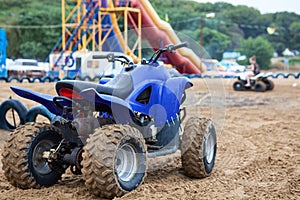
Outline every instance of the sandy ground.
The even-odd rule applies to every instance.
[[[300,80],[290,79],[282,79],[274,80],[275,84],[274,91],[264,93],[246,92],[236,92],[232,90],[233,79],[225,79],[222,86],[219,79],[218,84],[200,79],[193,79],[195,87],[187,93],[193,98],[187,99],[188,109],[188,116],[196,115],[212,117],[218,128],[218,149],[215,167],[211,176],[204,179],[191,179],[185,176],[181,166],[180,153],[149,161],[149,171],[144,183],[137,189],[118,199],[224,199],[300,199]],[[83,178],[79,176],[74,176],[70,173],[66,173],[61,181],[53,187],[40,189],[22,190],[11,186],[6,180],[1,170],[0,172],[0,199],[97,199],[85,188]],[[24,84],[20,86],[44,93],[54,94],[54,84]],[[16,97],[9,89],[9,84],[1,83],[0,103],[10,96]],[[206,88],[214,88],[214,83],[219,92],[227,98],[216,97]],[[3,144],[9,133],[1,130],[0,135],[0,148],[3,149]],[[28,108],[36,104],[20,98]]]

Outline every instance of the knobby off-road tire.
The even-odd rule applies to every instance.
[[[84,146],[83,161],[83,173],[86,186],[97,196],[105,198],[113,198],[116,196],[121,196],[130,191],[138,187],[143,181],[146,175],[147,165],[147,153],[144,139],[141,133],[136,129],[128,125],[121,125],[116,124],[112,125],[107,125],[97,129],[94,132],[87,141],[85,148]]]
[[[23,189],[36,188],[43,186],[50,186],[56,183],[61,177],[62,173],[51,169],[48,164],[47,160],[43,159],[42,156],[43,152],[57,146],[62,139],[58,129],[50,124],[38,123],[28,123],[19,127],[13,132],[11,134],[9,139],[6,143],[2,154],[3,158],[2,160],[4,173],[5,176],[10,183],[15,186]]]
[[[270,90],[270,91],[274,89],[275,85],[273,81],[271,80],[267,80],[269,79],[265,80],[264,82],[266,85],[266,90]]]
[[[20,82],[19,78],[16,76],[10,76],[8,79],[8,81],[9,83],[14,82],[15,83]]]
[[[25,77],[21,77],[20,82],[21,83],[26,83],[24,82],[31,83],[31,81],[29,77],[23,76]]]
[[[245,89],[244,86],[243,82],[239,80],[235,82],[234,81],[233,88],[235,91],[243,91]]]
[[[265,92],[267,88],[266,84],[262,81],[258,81],[255,85],[255,91],[258,92]]]
[[[48,83],[49,81],[49,83],[52,81],[51,77],[47,76],[45,76],[41,78],[41,82],[44,83]]]
[[[213,123],[211,120],[204,118],[199,118],[193,117],[188,120],[185,126],[185,131],[182,138],[181,148],[181,152],[182,166],[186,175],[192,178],[202,178],[206,177],[210,175],[212,171],[214,166],[217,147],[216,136],[216,131]]]

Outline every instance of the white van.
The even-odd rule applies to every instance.
[[[45,65],[39,65],[38,61],[33,59],[16,59],[13,64],[7,65],[8,76],[16,76],[20,77],[24,76],[31,77],[43,77],[49,70],[49,66]]]

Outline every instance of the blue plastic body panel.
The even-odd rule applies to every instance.
[[[154,118],[156,126],[163,126],[166,122],[171,121],[176,118],[179,112],[180,104],[181,100],[184,90],[192,86],[193,85],[188,78],[184,77],[171,78],[168,73],[164,66],[155,66],[140,66],[133,70],[131,73],[135,89],[132,93],[127,100],[131,106],[133,110],[150,116]],[[150,100],[149,100],[148,104],[142,104],[136,101],[137,96],[143,91],[148,87],[152,88]]]
[[[87,89],[81,92],[80,95],[84,98],[90,101],[95,103],[95,107],[100,107],[104,105],[110,107],[113,113],[113,116],[118,123],[126,124],[127,123],[131,122],[131,118],[133,114],[133,112],[131,109],[130,105],[125,101],[117,97],[111,96],[112,95],[101,94],[97,93],[95,89],[91,88],[92,89]]]
[[[110,107],[114,116],[119,123],[128,123],[133,113],[138,112],[150,116],[154,118],[156,126],[163,126],[166,122],[172,121],[178,117],[182,97],[185,90],[193,85],[189,79],[185,77],[181,77],[171,78],[166,70],[163,66],[156,66],[158,67],[142,65],[129,72],[123,72],[131,74],[134,88],[130,95],[125,100],[110,95],[100,94],[94,89],[87,89],[81,92],[80,95],[87,100],[91,102],[94,102],[96,107],[98,106],[105,105]],[[151,92],[149,100],[146,104],[137,101],[138,96],[149,87],[151,88]]]
[[[99,80],[99,84],[105,84],[112,80],[112,78],[104,78],[106,77],[102,78]]]
[[[156,126],[161,127],[165,126],[166,123],[173,122],[179,118],[180,106],[184,91],[193,85],[189,79],[185,77],[177,77],[171,78],[164,66],[156,65],[136,65],[134,69],[128,72],[122,72],[130,75],[133,87],[129,95],[123,99],[112,95],[99,93],[93,88],[87,88],[80,92],[80,95],[85,99],[78,103],[83,105],[88,102],[93,103],[90,105],[95,105],[96,111],[102,111],[102,108],[110,108],[113,116],[117,123],[126,124],[132,122],[133,117],[136,112],[152,117]],[[53,101],[54,96],[34,92],[30,90],[18,87],[10,87],[14,92],[20,96],[37,102],[45,106],[53,114],[61,116],[63,111],[55,105]],[[71,107],[72,103],[69,101],[61,100],[60,105]],[[142,101],[138,98],[144,95],[146,96],[146,101]]]
[[[54,96],[49,95],[45,94],[38,93],[25,88],[15,87],[17,86],[11,86],[11,89],[18,95],[24,98],[32,100],[39,103],[43,105],[52,113],[56,115],[60,115],[62,114],[62,110],[60,108],[56,107],[53,101]],[[71,106],[68,102],[65,102],[66,105]]]

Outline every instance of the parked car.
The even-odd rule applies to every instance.
[[[42,64],[38,65],[40,64],[35,60],[31,59],[16,59],[13,64],[7,65],[7,69],[9,77],[10,76],[15,76],[21,78],[22,76],[33,77],[43,77],[49,70],[49,65]]]
[[[227,70],[225,66],[224,68],[223,64],[222,66],[219,61],[215,59],[206,59],[202,60],[202,63],[205,64],[207,70],[209,71],[213,70],[218,71],[225,71]]]
[[[227,71],[238,72],[242,72],[246,71],[246,67],[242,65],[239,65],[236,61],[230,60],[223,60],[219,63],[227,69]]]

